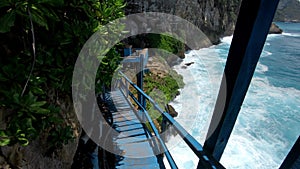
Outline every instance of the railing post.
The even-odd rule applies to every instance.
[[[165,132],[167,128],[167,120],[165,116],[162,116],[161,129],[161,133],[163,133],[165,134],[162,135],[163,142],[164,140],[165,142],[167,138],[166,133],[163,132]],[[165,110],[168,114],[169,112],[168,105],[165,106]]]
[[[144,55],[142,54],[140,54],[140,60],[139,64],[137,68],[137,72],[138,72],[136,76],[137,78],[137,85],[142,91],[143,89],[143,84],[144,68]],[[146,108],[146,100],[144,98],[142,93],[138,92],[138,100],[141,104],[144,107],[142,108]]]
[[[129,92],[129,88],[128,83],[125,79],[125,86],[126,90],[125,88],[126,92],[126,96],[128,99]]]

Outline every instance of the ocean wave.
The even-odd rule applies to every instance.
[[[221,41],[222,43],[231,44],[233,36],[233,35],[229,36],[228,36],[221,38]]]
[[[296,37],[300,37],[300,34],[296,33],[291,33],[283,32],[282,34],[283,36]]]
[[[235,126],[221,160],[221,163],[227,168],[258,168],[277,168],[286,155],[299,134],[300,120],[300,91],[293,87],[281,87],[275,86],[265,72],[270,71],[268,67],[270,64],[266,59],[263,63],[259,62],[256,71],[257,74],[253,77]],[[206,136],[206,132],[211,118],[223,71],[228,52],[229,45],[232,39],[232,36],[222,38],[222,43],[213,47],[197,50],[190,51],[182,63],[195,62],[194,64],[186,69],[182,69],[181,65],[175,66],[175,70],[184,77],[185,86],[181,91],[182,94],[170,104],[180,112],[176,120],[183,125],[187,125],[192,124],[188,132],[198,140],[202,145]],[[166,144],[171,147],[170,151],[175,160],[179,162],[178,167],[185,169],[196,168],[198,160],[184,143],[179,143],[175,138]],[[271,56],[274,51],[270,49],[271,51],[263,50],[262,57]],[[268,38],[283,38],[290,35],[269,35]],[[189,123],[188,119],[192,117],[196,121]],[[183,110],[186,108],[193,111]]]
[[[262,74],[268,71],[268,66],[265,65],[260,63],[261,62],[259,62],[256,69],[257,72]]]
[[[266,57],[272,55],[274,53],[264,50],[263,51],[261,55],[261,57]]]
[[[286,154],[291,147],[293,142],[289,141],[291,140],[295,141],[298,134],[297,126],[299,126],[300,122],[298,119],[300,118],[300,113],[297,114],[297,106],[300,102],[300,91],[293,88],[288,88],[276,87],[271,84],[270,83],[267,78],[262,78],[254,77],[239,115],[235,126],[221,160],[221,163],[228,168],[240,168],[259,169],[278,168],[281,162],[284,158],[284,154]]]
[[[274,38],[282,37],[284,35],[280,34],[268,34],[267,36],[267,40],[270,40]]]

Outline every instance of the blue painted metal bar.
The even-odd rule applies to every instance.
[[[284,160],[279,169],[299,169],[300,167],[300,136],[298,136],[298,138],[290,151]]]
[[[138,89],[139,87],[142,91],[143,89],[143,82],[144,70],[143,72],[144,66],[144,56],[145,55],[141,54],[138,56],[140,57],[140,61],[138,66],[137,69],[138,72],[136,76],[137,78],[137,83]],[[146,102],[142,94],[140,93],[138,93],[138,100],[141,104],[142,102],[143,107],[145,107],[146,106]]]
[[[186,143],[198,157],[199,159],[199,163],[198,167],[203,168],[224,168],[222,165],[211,156],[206,153],[203,149],[200,143],[195,140],[183,127],[166,112],[164,112],[154,100],[150,97],[134,83],[123,73],[119,71],[120,75],[134,87],[138,92],[142,94],[144,98],[148,99],[150,102],[155,108],[157,110],[163,115],[164,119],[168,121],[174,128],[183,139]],[[138,100],[134,97],[132,93],[129,94],[138,105],[147,115],[147,120],[152,121],[146,110]],[[155,124],[151,125],[150,123],[151,127],[155,128]],[[160,142],[164,140],[160,139]],[[157,129],[154,130],[157,131]],[[163,145],[165,145],[164,142]],[[166,150],[168,149],[163,149]],[[168,160],[170,163],[169,159]]]
[[[164,112],[155,101],[142,90],[134,83],[123,73],[120,71],[119,70],[120,75],[128,82],[140,93],[144,96],[143,97],[150,101],[150,103],[152,103],[155,109],[159,111],[160,112]]]
[[[122,62],[123,63],[135,63],[140,62],[140,59],[136,57],[130,58],[132,57],[127,57],[129,58],[125,58]]]
[[[139,98],[136,98],[132,92],[128,91],[128,90],[124,93],[125,92],[121,90],[123,93],[123,94],[128,93],[129,95],[139,107],[140,110],[143,111],[145,116],[146,116],[147,120],[148,121],[150,126],[154,133],[157,138],[158,142],[159,140],[159,146],[155,141],[156,148],[159,148],[158,152],[160,149],[164,149],[163,150],[159,152],[166,152],[164,153],[172,169],[176,169],[178,168],[173,158],[167,148],[160,136],[158,131],[156,127],[144,106],[142,105],[138,99]],[[121,72],[120,72],[122,75],[126,80],[127,83],[128,81],[131,85],[135,85],[134,87],[137,87],[137,89],[141,90],[135,84],[126,77],[126,75]],[[120,84],[123,88],[125,86],[123,82],[123,81],[120,80]],[[146,121],[139,115],[138,114],[138,118],[143,121]],[[161,165],[163,165],[162,163]]]
[[[170,153],[165,144],[161,138],[159,133],[147,111],[142,105],[131,92],[129,94],[131,97],[138,105],[143,111],[146,117],[148,122],[149,122],[150,126],[156,137],[159,142],[159,148],[160,148],[163,150],[159,152],[164,152],[165,155],[172,169],[176,169],[178,168],[173,158]]]
[[[198,167],[203,168],[224,168],[223,166],[210,155],[204,151],[201,144],[193,137],[169,114],[165,112],[162,113],[166,119],[174,128],[178,134],[182,137],[185,142],[198,157],[199,159],[200,167],[198,164]]]
[[[279,0],[243,0],[241,6],[235,29],[231,46],[229,52],[223,76],[219,93],[211,122],[206,140],[204,144],[204,149],[208,151],[215,159],[220,160],[230,136],[242,104],[246,94],[261,53],[273,19]],[[225,103],[225,107],[221,106]]]

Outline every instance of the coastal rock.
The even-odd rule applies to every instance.
[[[176,0],[145,0],[141,1],[131,0],[124,0],[128,4],[125,10],[125,14],[129,14],[147,12],[162,12],[175,15],[187,20],[198,27],[210,40],[212,44],[218,44],[220,41],[220,37],[229,36],[233,34],[234,29],[241,2],[241,0],[230,0],[226,1],[222,0],[209,0],[205,1],[185,0],[180,1]],[[274,21],[292,22],[300,22],[300,2],[297,0],[281,0],[279,3],[276,14],[275,13]]]
[[[300,22],[300,1],[298,0],[280,0],[278,6],[274,19],[274,21],[287,22]]]
[[[279,27],[279,26],[274,23],[273,22],[270,28],[269,33],[270,34],[280,34],[284,31],[280,28]]]
[[[130,0],[125,0],[128,5],[125,10],[126,15],[127,14],[139,13],[144,12],[162,12],[175,15],[187,20],[198,27],[210,40],[212,44],[216,44],[220,42],[220,37],[232,35],[234,27],[241,2],[241,0],[230,0],[226,1],[222,0],[209,0],[205,1],[185,0],[180,1],[176,0],[163,0],[165,1],[157,0],[146,0],[142,1]]]
[[[189,66],[195,63],[193,62],[189,62],[191,63],[185,63],[186,66]]]
[[[168,104],[167,105],[169,112],[168,113],[173,117],[177,117],[178,116],[178,112],[174,109],[174,107]]]

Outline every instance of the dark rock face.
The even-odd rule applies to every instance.
[[[195,63],[193,62],[189,62],[191,63],[187,63],[184,65],[189,66],[193,64]]]
[[[200,28],[207,36],[213,44],[219,43],[220,37],[232,35],[234,30],[235,24],[239,10],[240,6],[242,0],[175,0],[133,0],[124,0],[127,2],[126,13],[127,14],[146,12],[162,12],[175,15],[183,18],[189,21],[193,24]],[[276,14],[273,21],[296,22],[300,22],[300,2],[297,0],[280,0]],[[269,33],[278,33],[281,31],[278,29],[274,30]],[[272,29],[277,27],[271,27]]]
[[[277,11],[274,18],[274,21],[291,22],[300,22],[300,1],[298,0],[280,0],[278,6]]]
[[[270,28],[269,33],[270,34],[280,34],[284,31],[280,28],[279,27],[279,26],[274,23],[273,22]]]
[[[168,104],[167,105],[169,113],[168,111],[168,113],[173,117],[177,117],[178,116],[178,112],[175,112],[177,111],[173,108],[174,107]]]
[[[192,0],[163,0],[165,1],[157,0],[142,0],[144,1],[136,0],[126,0],[127,4],[126,10],[126,14],[138,13],[143,12],[162,12],[175,15],[183,18],[189,21],[193,24],[200,28],[207,36],[214,45],[220,42],[219,38],[223,36],[227,36],[233,34],[234,27],[239,9],[241,0]]]

